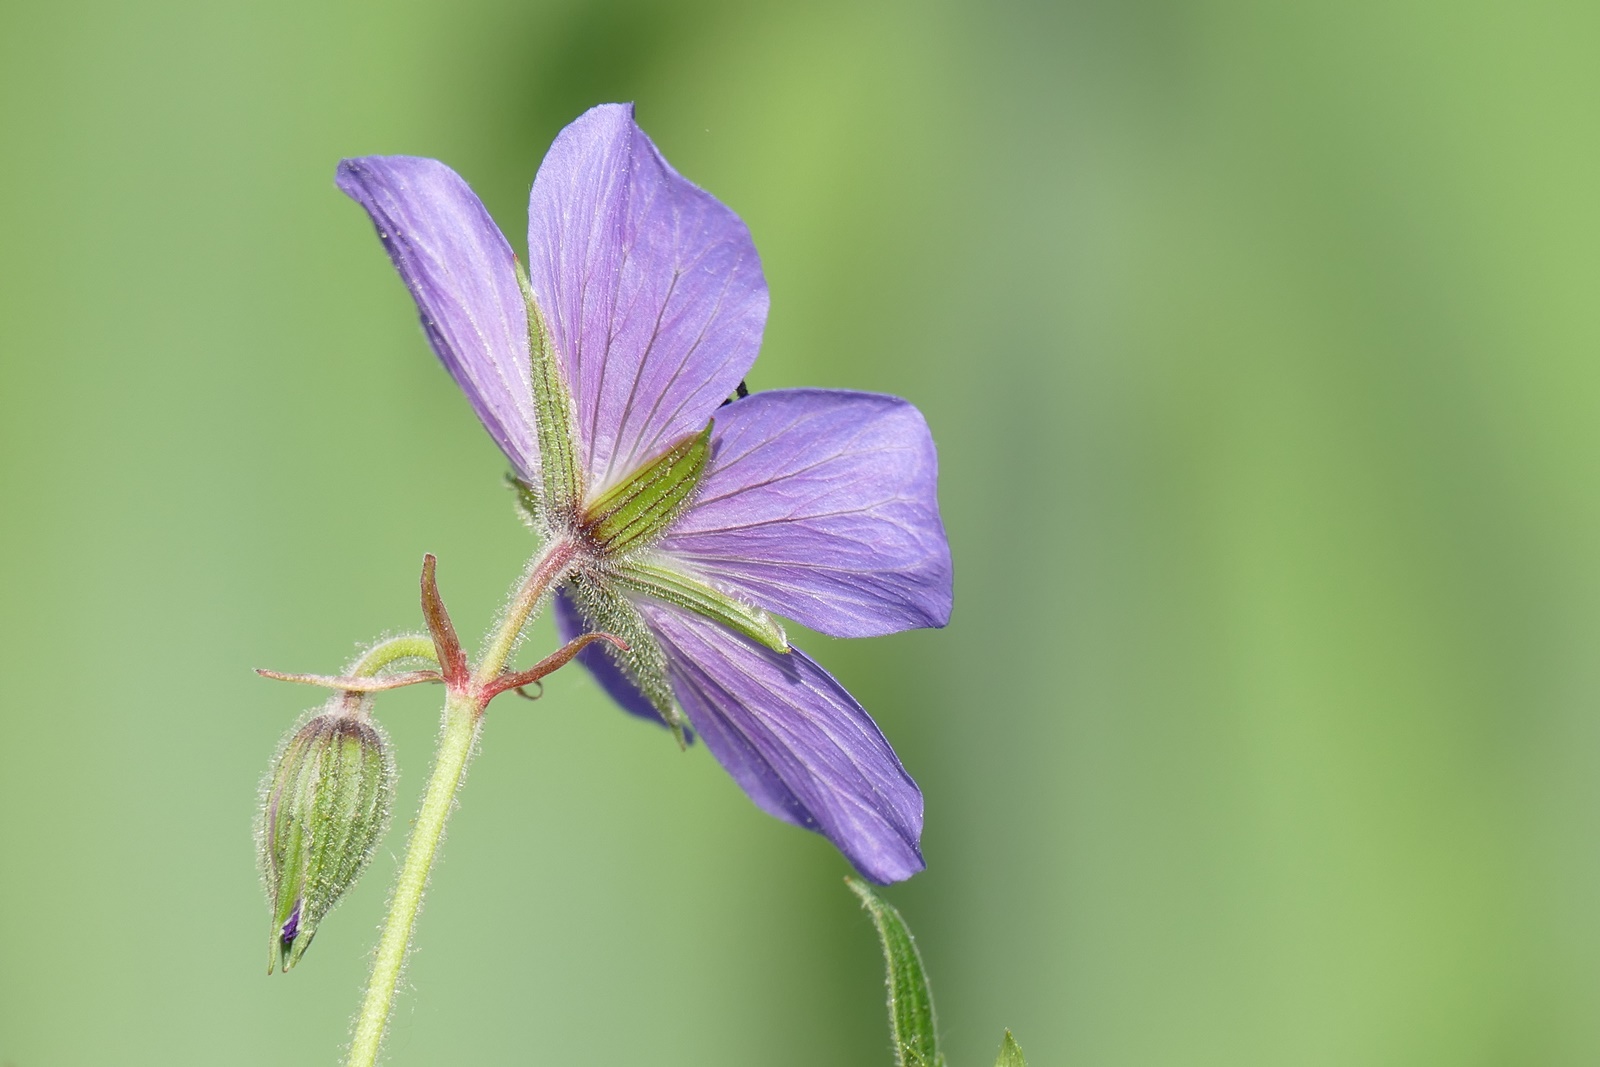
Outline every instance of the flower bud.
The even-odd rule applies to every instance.
[[[289,971],[307,949],[321,920],[364,869],[386,829],[391,809],[393,766],[384,738],[359,705],[353,706],[341,695],[291,735],[279,755],[266,784],[258,834],[262,866],[273,916],[268,974],[276,964]]]

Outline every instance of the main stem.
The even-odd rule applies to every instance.
[[[434,766],[392,895],[365,997],[357,1022],[348,1062],[351,1067],[370,1067],[375,1064],[396,988],[429,875],[457,789],[462,778],[477,731],[478,714],[471,700],[451,693],[446,702],[444,724]]]
[[[554,541],[536,557],[512,599],[465,691],[452,690],[446,698],[443,726],[433,768],[392,895],[347,1062],[348,1067],[374,1067],[427,882],[458,789],[475,742],[484,707],[479,699],[483,686],[501,673],[535,607],[572,560],[575,547],[566,541]]]

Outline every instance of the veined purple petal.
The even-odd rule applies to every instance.
[[[593,491],[605,488],[685,434],[701,429],[717,405],[731,393],[756,358],[768,308],[768,291],[749,231],[733,212],[675,172],[634,122],[631,105],[605,105],[589,110],[561,133],[543,160],[532,190],[529,212],[529,274],[576,402],[580,457]]]
[[[767,650],[704,619],[657,603],[641,606],[661,640],[670,664],[675,692],[688,717],[716,758],[758,805],[771,814],[824,835],[867,877],[880,883],[904,880],[925,867],[919,849],[923,811],[922,795],[869,715],[834,678],[797,649],[783,655]]]
[[[605,692],[627,712],[665,726],[665,722],[646,696],[639,690],[603,648],[603,641],[584,647],[575,658],[590,671]],[[577,607],[565,591],[559,591],[554,595],[553,616],[558,636],[563,644],[590,630],[590,626],[583,618]]]
[[[491,436],[524,477],[533,478],[538,469],[525,302],[516,278],[512,250],[475,194],[453,170],[435,160],[402,156],[376,156],[342,160],[337,171],[337,186],[367,210],[388,253],[418,306],[424,330],[438,357],[466,395]]]
[[[776,613],[833,636],[861,637],[947,623],[952,603],[952,565],[936,497],[937,459],[923,416],[908,401],[885,395],[814,389],[763,391],[722,408],[715,415],[711,457],[694,504],[658,547],[719,586]]]

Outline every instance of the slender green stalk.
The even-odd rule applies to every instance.
[[[531,564],[521,586],[509,605],[474,675],[475,684],[481,685],[499,674],[510,657],[532,613],[545,593],[568,566],[576,553],[576,546],[567,540],[556,540],[549,544]]]
[[[435,762],[391,898],[364,1001],[357,1019],[347,1067],[371,1067],[375,1064],[428,879],[455,797],[476,740],[483,709],[482,687],[501,673],[534,609],[572,561],[575,549],[569,542],[555,541],[536,557],[511,601],[466,689],[450,691],[446,700],[443,725]]]
[[[436,662],[435,646],[429,637],[421,635],[403,635],[382,642],[366,652],[351,668],[350,675],[354,677],[371,677],[384,667],[403,659],[423,659]]]
[[[446,703],[445,720],[435,765],[414,826],[404,862],[392,894],[388,912],[365,997],[357,1022],[348,1062],[351,1067],[370,1067],[375,1064],[396,988],[429,875],[458,785],[462,778],[475,738],[479,716],[469,697],[451,694]]]

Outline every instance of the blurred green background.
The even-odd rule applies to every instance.
[[[438,692],[404,691],[379,705],[401,760],[401,815],[384,852],[295,973],[265,977],[267,922],[249,838],[259,774],[310,693],[256,679],[252,666],[328,671],[380,632],[417,626],[417,565],[432,550],[458,624],[481,633],[531,546],[499,481],[505,465],[433,358],[365,216],[331,186],[338,157],[396,151],[444,158],[473,184],[520,248],[528,184],[551,137],[591,103],[629,99],[671,161],[745,217],[764,256],[774,306],[753,389],[810,384],[899,392],[922,406],[941,446],[943,507],[957,563],[957,614],[948,631],[809,645],[872,709],[927,793],[926,874],[886,892],[921,935],[953,1067],[985,1064],[1009,1025],[1035,1065],[1588,1065],[1600,1061],[1600,365],[1600,9],[1593,4],[1152,2],[1004,3],[89,2],[0,11],[0,673],[0,1065],[335,1063],[435,733]],[[578,672],[562,672],[539,705],[496,705],[421,922],[389,1063],[889,1065],[877,948],[827,843],[759,814],[708,757],[616,712]]]

